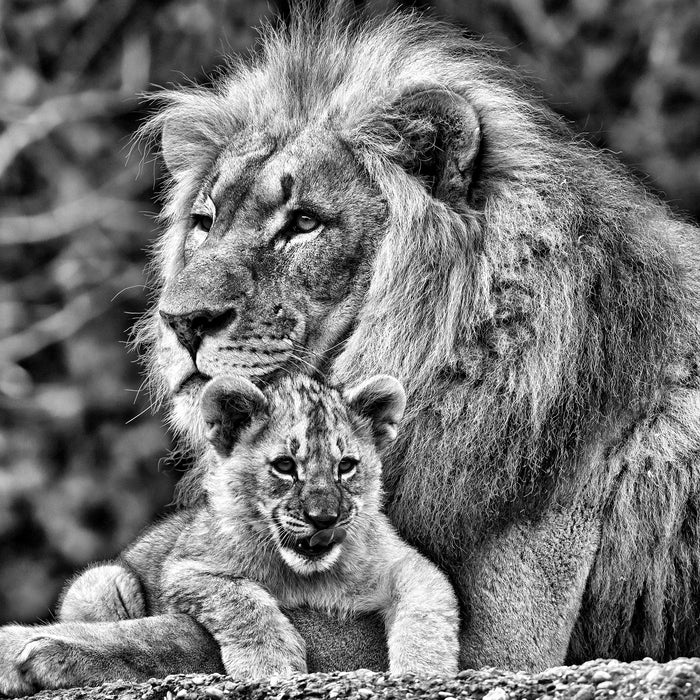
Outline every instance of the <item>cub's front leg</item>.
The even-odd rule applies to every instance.
[[[399,675],[407,672],[452,675],[458,671],[459,643],[459,611],[457,598],[446,576],[434,565],[424,557],[404,543],[400,542],[402,556],[392,565],[387,582],[389,602],[384,612],[388,645],[390,673]]]
[[[179,560],[168,564],[164,572],[163,593],[168,611],[188,614],[206,629],[220,645],[222,659],[226,672],[232,676],[244,678],[259,678],[307,671],[304,640],[280,610],[275,599],[261,586],[247,579],[207,570],[200,562]]]

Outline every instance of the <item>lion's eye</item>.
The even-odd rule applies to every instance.
[[[340,460],[338,466],[338,470],[339,474],[347,474],[353,471],[356,467],[358,463],[357,459],[350,457],[345,457]]]
[[[313,215],[303,211],[298,211],[291,215],[284,226],[273,240],[272,244],[276,250],[283,250],[289,246],[293,245],[302,244],[317,237],[323,229],[324,223]]]
[[[293,459],[285,456],[280,457],[272,461],[271,465],[274,470],[281,474],[286,475],[293,475],[296,470],[296,465]]]
[[[292,221],[291,231],[297,233],[308,233],[316,229],[320,226],[320,221],[314,217],[303,212],[297,213]]]
[[[213,225],[213,219],[211,215],[198,213],[192,213],[192,223],[194,228],[208,233]]]

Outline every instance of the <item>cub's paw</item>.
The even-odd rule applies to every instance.
[[[405,659],[400,662],[392,661],[390,664],[390,674],[396,676],[401,676],[408,674],[434,676],[455,676],[459,670],[457,662],[450,659],[441,661],[435,661],[428,663],[421,659]]]
[[[228,675],[238,678],[255,679],[268,678],[272,676],[287,676],[297,673],[307,673],[307,666],[303,647],[295,649],[286,649],[280,646],[276,648],[267,647],[254,650],[236,645],[221,646],[221,654],[224,667]]]

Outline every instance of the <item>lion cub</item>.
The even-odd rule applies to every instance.
[[[281,610],[306,606],[344,617],[380,610],[385,621],[391,672],[456,673],[458,654],[458,604],[448,580],[432,563],[400,539],[381,510],[380,451],[393,440],[405,406],[405,393],[397,380],[381,374],[342,392],[304,376],[288,378],[262,391],[245,379],[229,376],[210,381],[200,401],[213,451],[205,479],[206,503],[157,525],[126,552],[122,559],[141,581],[151,613],[186,613],[206,628],[220,646],[224,667],[231,676],[258,677],[306,671],[305,642]],[[63,601],[62,616],[86,618],[69,610],[82,605],[79,578]],[[133,602],[121,587],[122,604],[129,610],[144,607],[137,594]]]

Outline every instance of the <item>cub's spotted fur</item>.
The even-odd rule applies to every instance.
[[[304,376],[283,379],[278,385],[260,390],[246,379],[226,376],[211,381],[202,395],[201,406],[211,447],[205,482],[207,498],[201,505],[179,513],[150,530],[124,553],[119,563],[89,569],[68,588],[59,613],[62,621],[82,621],[89,638],[89,654],[75,640],[48,633],[31,635],[31,628],[13,628],[28,650],[15,687],[2,687],[3,692],[17,694],[28,689],[20,683],[27,668],[33,669],[32,687],[53,687],[90,682],[93,678],[138,677],[138,665],[133,663],[135,639],[131,639],[130,619],[147,617],[153,620],[153,635],[168,635],[173,616],[187,615],[206,629],[219,647],[225,671],[238,677],[258,677],[307,671],[305,643],[283,611],[307,606],[342,618],[380,611],[386,624],[390,671],[395,672],[453,673],[457,671],[459,614],[457,600],[447,578],[428,560],[399,538],[381,510],[380,450],[393,441],[405,406],[405,392],[397,380],[381,374],[343,392]],[[190,670],[217,670],[216,647],[195,651]],[[117,620],[125,621],[102,649],[98,625]]]

